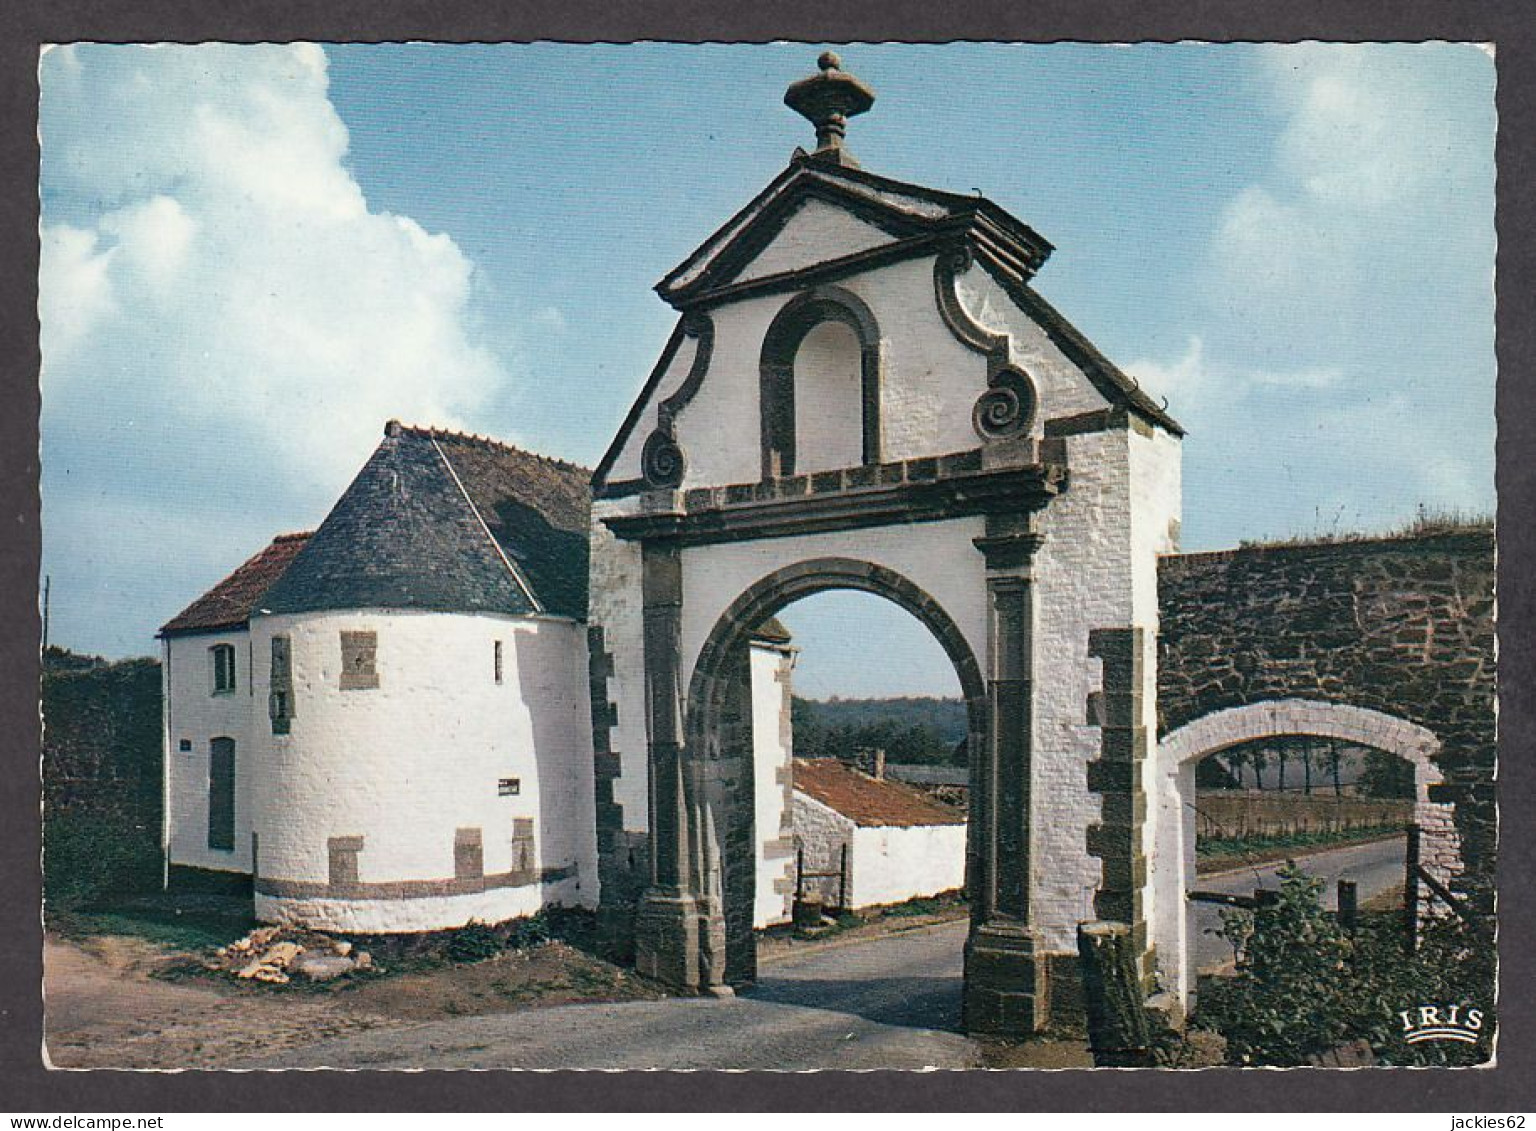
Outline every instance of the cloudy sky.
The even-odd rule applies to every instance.
[[[811,71],[821,46],[538,46],[63,47],[41,61],[44,572],[52,577],[52,641],[112,657],[155,651],[154,629],[278,532],[315,526],[394,418],[473,430],[591,465],[599,457],[667,337],[673,317],[649,287],[774,176],[811,131],[779,101],[786,83]],[[1389,526],[1427,509],[1493,509],[1493,61],[1474,46],[847,46],[844,64],[877,88],[876,109],[850,125],[850,145],[869,170],[953,191],[981,190],[1057,244],[1038,288],[1186,424],[1184,536],[1187,549],[1228,546],[1246,538]],[[868,598],[828,595],[789,611],[805,651],[800,686],[814,694],[942,691],[954,681],[919,627]],[[869,665],[871,648],[904,661]]]

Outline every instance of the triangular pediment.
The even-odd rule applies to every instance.
[[[880,252],[883,247],[898,249],[983,216],[1026,252],[1024,258],[1036,267],[1050,253],[1049,243],[982,197],[951,194],[894,181],[852,168],[801,157],[658,284],[657,290],[671,304],[682,309],[737,284],[775,279]]]
[[[818,197],[808,196],[801,200],[776,234],[756,255],[735,272],[731,282],[754,280],[810,269],[823,263],[869,251],[892,243],[896,237],[844,208]]]

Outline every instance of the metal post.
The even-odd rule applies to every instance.
[[[1355,881],[1340,879],[1337,883],[1337,911],[1339,926],[1348,931],[1353,931],[1358,923],[1357,885]]]
[[[794,900],[797,904],[802,901],[803,893],[804,861],[804,850],[803,845],[796,845],[796,874]]]
[[[1412,954],[1417,949],[1418,931],[1420,851],[1420,829],[1416,823],[1410,823],[1407,827],[1407,837],[1405,858],[1404,910],[1405,947]]]

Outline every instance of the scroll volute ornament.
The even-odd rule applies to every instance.
[[[957,277],[971,269],[973,257],[970,247],[962,241],[944,249],[936,259],[934,271],[936,296],[942,318],[956,339],[973,351],[983,354],[987,360],[988,388],[974,404],[972,420],[975,431],[984,442],[1013,439],[1027,434],[1034,421],[1038,405],[1038,397],[1033,382],[1025,371],[1009,360],[1009,335],[992,330],[974,320],[960,301],[957,291]]]
[[[682,333],[696,341],[695,355],[688,374],[676,391],[658,406],[656,427],[646,439],[641,452],[641,474],[648,487],[655,489],[675,489],[682,484],[686,468],[686,456],[676,439],[675,428],[676,418],[696,394],[708,368],[712,351],[714,333],[712,319],[703,311],[689,311],[682,319]]]
[[[1033,423],[1038,403],[1033,384],[1023,371],[1010,365],[990,377],[988,390],[978,398],[973,409],[973,427],[983,441],[1009,439],[1027,433]]]

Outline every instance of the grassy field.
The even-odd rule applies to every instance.
[[[1321,831],[1233,838],[1200,838],[1196,844],[1197,871],[1204,873],[1215,872],[1240,865],[1284,859],[1290,856],[1353,844],[1364,843],[1400,835],[1404,830],[1396,824],[1336,831]]]

